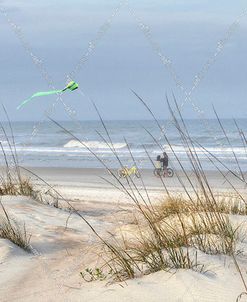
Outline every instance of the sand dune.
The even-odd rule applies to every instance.
[[[98,261],[95,252],[95,245],[97,240],[88,227],[75,213],[71,215],[66,228],[66,223],[69,215],[68,211],[42,204],[25,197],[6,196],[1,199],[8,212],[20,222],[25,222],[28,233],[32,234],[31,241],[33,253],[27,253],[7,240],[0,238],[0,291],[1,301],[103,301],[107,302],[124,301],[143,302],[166,301],[234,301],[244,289],[232,259],[227,256],[210,256],[202,253],[198,253],[199,262],[205,263],[208,271],[203,274],[188,270],[182,270],[167,272],[162,271],[133,280],[109,285],[106,281],[99,281],[88,283],[81,278],[80,273],[85,268],[93,266]],[[63,191],[100,234],[105,235],[116,227],[116,220],[120,221],[119,216],[124,209],[131,209],[132,205],[124,196],[90,175],[88,182],[90,178],[94,179],[90,187],[84,182],[73,182],[76,175],[71,175],[70,182],[65,179],[70,176],[65,174],[63,184],[58,184],[63,175],[47,174],[46,178],[53,183],[57,183],[57,188]],[[243,240],[240,247],[244,252],[240,259],[241,266],[244,270],[246,262],[247,242]],[[161,187],[153,187],[153,197],[162,194]],[[238,222],[247,222],[246,218],[235,215],[232,219]]]

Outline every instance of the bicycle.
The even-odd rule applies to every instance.
[[[138,178],[140,178],[140,173],[136,166],[132,166],[131,168],[125,167],[119,169],[118,171],[118,175],[121,179],[121,177],[127,178],[125,177],[131,177],[129,176],[133,175]]]
[[[156,177],[173,177],[174,173],[173,169],[171,168],[163,169],[165,168],[155,168],[153,172]]]

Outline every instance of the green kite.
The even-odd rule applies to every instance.
[[[73,91],[77,89],[79,86],[76,82],[72,81],[68,83],[64,89],[60,90],[54,90],[43,92],[38,92],[34,94],[29,98],[23,101],[17,108],[17,110],[18,110],[25,105],[34,98],[37,97],[50,95],[55,94],[61,94],[67,90]]]

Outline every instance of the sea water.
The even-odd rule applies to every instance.
[[[124,165],[131,166],[135,163],[141,168],[153,168],[152,160],[156,159],[157,155],[166,150],[169,157],[169,165],[177,169],[181,169],[177,158],[186,169],[191,169],[186,148],[179,132],[171,121],[159,121],[169,142],[165,138],[155,121],[109,121],[105,122],[107,133],[100,121],[82,121],[78,123],[71,121],[58,122],[67,130],[59,128],[56,124],[47,121],[40,124],[33,122],[12,122],[16,148],[20,164],[27,166],[52,167],[75,167],[80,168],[103,167],[102,162],[110,168],[116,168],[120,166],[120,160]],[[243,170],[247,170],[247,149],[239,132],[233,120],[227,119],[222,120],[223,125],[231,144],[229,144],[217,120],[209,119],[207,120],[186,120],[186,125],[192,139],[195,143],[195,150],[204,168],[208,170],[216,170],[215,166],[211,162],[208,156],[215,161],[218,167],[223,168],[220,161],[232,169],[237,169],[237,164],[235,160],[236,155]],[[236,121],[240,130],[247,136],[247,119],[240,119]],[[0,139],[8,157],[11,151],[8,145],[5,135],[2,131]],[[8,133],[10,141],[12,141],[8,124],[4,123],[4,127]],[[4,158],[1,153],[0,164],[4,166]],[[214,155],[219,161],[214,160]],[[204,148],[208,151],[206,154]]]

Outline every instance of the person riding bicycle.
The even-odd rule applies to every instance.
[[[164,151],[162,155],[158,155],[155,162],[155,168],[153,172],[153,174],[157,177],[173,177],[174,173],[173,169],[172,169],[168,167],[168,163],[169,159],[167,153],[165,152]]]
[[[162,162],[162,167],[164,172],[167,173],[168,163],[168,156],[166,152],[163,152],[163,155],[160,159],[161,164]]]
[[[160,173],[162,169],[161,164],[161,157],[159,154],[156,159],[155,166],[155,167],[158,171]]]

